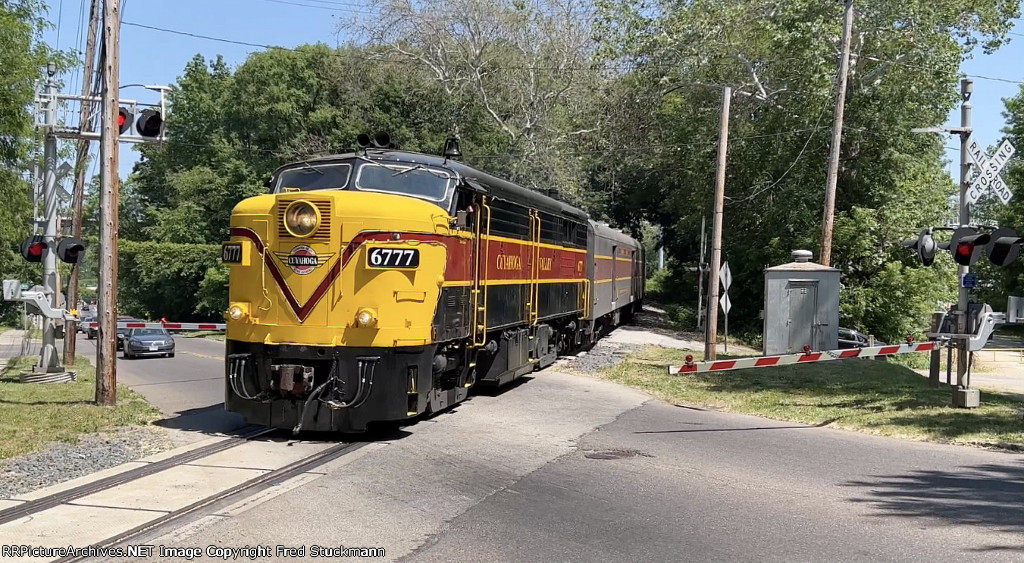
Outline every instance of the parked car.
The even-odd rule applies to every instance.
[[[869,344],[867,335],[853,329],[839,327],[838,332],[838,345],[840,349],[847,349],[868,347]],[[875,340],[874,346],[885,346],[887,344],[878,340]]]
[[[88,338],[92,338],[89,333],[88,323],[95,322],[95,317],[87,315],[80,316],[80,321],[78,325],[79,332],[86,334]]]
[[[123,358],[132,359],[144,356],[157,356],[175,357],[175,343],[173,337],[164,328],[134,328],[128,330],[123,342]]]
[[[116,330],[118,340],[116,347],[117,350],[122,350],[123,346],[123,339],[130,329],[118,327]],[[147,321],[127,316],[117,316],[117,323],[128,322],[136,322],[143,323]],[[95,339],[98,335],[98,327],[92,327],[88,329],[87,335],[87,339]]]

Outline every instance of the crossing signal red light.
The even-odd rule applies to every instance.
[[[76,263],[81,262],[84,257],[86,247],[84,243],[79,239],[72,237],[66,237],[60,241],[57,247],[57,253],[60,260],[67,263]]]
[[[954,261],[959,264],[965,266],[973,265],[980,258],[982,246],[987,244],[992,236],[988,234],[979,234],[976,229],[968,227],[961,227],[955,231],[950,243],[950,248]]]
[[[40,235],[34,235],[25,239],[21,247],[21,253],[24,259],[30,262],[41,262],[43,258],[48,250],[44,237]]]
[[[136,130],[139,135],[145,137],[160,137],[163,127],[163,120],[159,111],[154,109],[144,109],[141,113],[136,125]]]
[[[130,111],[126,108],[120,106],[118,114],[118,126],[120,134],[125,134],[131,129],[131,122],[133,117]]]

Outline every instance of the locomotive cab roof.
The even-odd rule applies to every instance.
[[[423,165],[450,170],[456,174],[459,183],[469,188],[500,199],[525,204],[548,212],[574,218],[581,221],[586,221],[590,218],[587,213],[577,208],[548,196],[496,177],[457,161],[429,154],[391,149],[376,149],[370,148],[365,151],[353,152],[310,158],[306,160],[291,162],[278,168],[272,175],[271,183],[284,170],[306,165],[324,164],[337,162],[363,159],[373,161]]]

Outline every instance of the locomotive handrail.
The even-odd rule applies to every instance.
[[[531,256],[530,308],[528,314],[529,325],[537,325],[539,314],[538,304],[539,298],[539,263],[540,241],[541,222],[539,212],[535,209],[531,209],[530,212],[532,229],[531,238],[532,245]]]
[[[473,342],[473,346],[482,346],[486,344],[487,292],[488,286],[482,282],[486,274],[486,268],[489,263],[489,241],[491,221],[491,208],[487,203],[487,196],[481,196],[481,213],[478,212],[475,232],[478,252],[482,248],[484,257],[483,261],[484,267],[480,267],[481,262],[479,254],[475,257],[474,265],[475,271],[474,281]],[[485,242],[482,230],[482,224],[483,212],[486,212],[486,235],[489,239]]]

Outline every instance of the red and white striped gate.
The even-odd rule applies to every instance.
[[[668,366],[668,374],[673,375],[691,373],[696,373],[788,365],[853,358],[865,358],[894,355],[912,352],[930,351],[943,346],[938,342],[927,342],[918,344],[910,343],[903,345],[878,346],[817,352],[811,352],[807,346],[804,353],[796,354],[744,358],[699,362],[694,362],[692,354],[687,356],[685,366]]]
[[[221,331],[226,329],[226,324],[220,323],[183,323],[161,322],[126,322],[122,321],[117,323],[117,328],[163,328],[169,330],[208,331]],[[85,323],[88,328],[98,328],[98,322]]]

